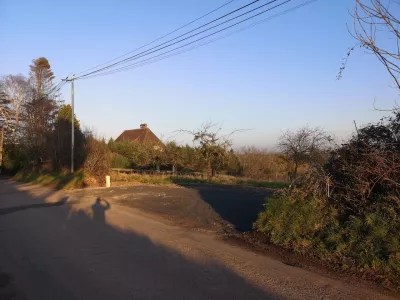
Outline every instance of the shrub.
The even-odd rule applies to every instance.
[[[302,252],[308,249],[312,246],[316,235],[331,221],[330,217],[334,212],[330,213],[326,200],[312,197],[304,198],[300,192],[290,193],[287,189],[276,194],[266,202],[264,211],[260,214],[254,226],[259,231],[267,234],[273,243]]]
[[[351,216],[349,221],[344,226],[344,238],[347,246],[343,252],[347,256],[355,260],[358,266],[363,270],[377,272],[384,274],[389,274],[393,277],[400,278],[400,218],[393,208],[385,207],[377,207],[375,211],[368,212],[362,217]]]
[[[389,279],[393,281],[400,281],[400,217],[393,208],[382,206],[376,206],[368,212],[361,216],[351,215],[347,221],[339,221],[339,216],[326,199],[320,199],[313,197],[306,197],[298,190],[291,191],[285,190],[271,197],[265,205],[265,210],[261,213],[254,225],[255,229],[267,235],[272,243],[303,253],[307,253],[324,260],[333,262],[340,265],[345,269],[351,267],[359,272],[373,276],[378,279]]]
[[[331,156],[324,167],[326,171],[331,177],[334,187],[333,199],[335,203],[345,216],[362,213],[368,210],[378,202],[385,202],[386,206],[395,208],[399,214],[400,212],[400,109],[388,117],[375,124],[370,124],[361,129],[346,143],[331,153]]]
[[[93,136],[89,136],[85,148],[87,155],[84,165],[84,169],[88,174],[93,176],[97,178],[100,182],[104,182],[104,176],[109,172],[110,166],[110,154],[106,143],[103,141],[95,139]]]
[[[397,139],[400,135],[400,111],[396,110],[391,117],[383,118],[378,124],[370,124],[361,129],[346,143],[331,152],[328,161],[323,165],[312,165],[306,173],[294,183],[290,190],[286,190],[270,199],[255,224],[255,228],[269,236],[272,242],[298,251],[307,252],[324,259],[339,263],[344,267],[350,267],[378,279],[387,279],[400,283],[400,143]]]
[[[26,158],[22,149],[17,145],[13,144],[11,145],[6,145],[4,148],[3,167],[4,168],[6,172],[15,173],[21,169],[22,169],[26,160]]]
[[[131,164],[128,158],[118,153],[111,153],[111,168],[119,168],[126,169],[131,168]]]

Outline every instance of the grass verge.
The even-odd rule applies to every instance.
[[[88,186],[85,174],[81,170],[73,174],[63,172],[59,172],[45,173],[33,172],[19,171],[12,179],[19,182],[39,184],[46,186],[50,186],[57,189],[68,189],[83,188]]]
[[[142,184],[164,185],[173,184],[216,184],[237,185],[259,187],[275,189],[280,189],[288,187],[289,183],[279,182],[259,181],[255,180],[238,178],[231,176],[218,176],[210,180],[203,178],[191,176],[152,175],[126,174],[121,174],[113,173],[111,177],[112,184],[120,185],[121,183]],[[99,186],[96,180],[81,171],[71,174],[67,172],[53,172],[49,173],[33,172],[20,171],[12,178],[15,180],[21,182],[39,184],[52,187],[58,189],[72,189]]]
[[[260,187],[276,189],[286,188],[290,184],[283,182],[278,182],[260,181],[247,179],[243,179],[231,176],[221,176],[215,177],[209,181],[209,179],[191,176],[182,176],[160,175],[149,175],[127,174],[118,174],[114,173],[112,177],[112,182],[121,182],[141,184],[153,184],[157,185],[170,184],[217,184],[238,185]]]

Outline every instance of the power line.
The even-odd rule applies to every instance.
[[[80,78],[83,79],[88,79],[97,77],[104,76],[129,70],[138,68],[147,65],[152,64],[159,61],[182,54],[209,44],[214,42],[228,37],[235,34],[251,28],[271,20],[311,4],[319,0],[310,0],[291,8],[284,11],[276,14],[269,17],[253,23],[248,26],[214,39],[187,49],[178,52],[162,57],[155,59],[155,58],[163,55],[167,53],[161,54],[139,62],[123,67],[103,73],[97,74],[88,77]]]
[[[160,47],[168,43],[199,29],[205,26],[214,22],[214,20],[193,30],[179,36],[161,44],[132,56],[120,61],[105,67],[89,73],[79,76],[84,77],[93,74],[109,69],[123,63],[154,53],[189,39],[227,23],[239,18],[261,8],[271,4],[279,0],[273,0],[244,13],[234,17],[216,25],[211,27],[192,35],[177,41],[169,44],[163,47]],[[257,0],[239,9],[235,10],[235,12],[258,1]],[[230,14],[228,14],[216,20],[220,19]],[[157,50],[150,51],[154,49]],[[146,54],[144,53],[149,52]]]
[[[134,55],[112,64],[107,66],[85,74],[77,77],[77,78],[81,77],[85,77],[89,75],[97,73],[131,60],[134,58],[159,47],[175,40],[197,30],[215,22],[232,14],[239,11],[260,1],[261,0],[255,0],[218,18],[215,19],[194,29],[179,36],[169,40],[163,43]],[[180,40],[176,42],[170,44],[157,50],[158,51],[191,38],[205,32],[220,26],[226,23],[236,19],[244,15],[248,14],[265,6],[273,3],[279,0],[273,0],[267,3],[228,20],[202,31]],[[153,51],[147,54],[155,53]]]
[[[244,22],[254,18],[265,13],[285,4],[292,1],[293,0],[287,0],[283,2],[268,9],[256,14],[249,17],[224,28],[209,34],[203,37],[197,39],[193,41],[165,52],[157,56],[160,56],[174,51],[192,44],[221,32],[227,30]],[[153,53],[161,50],[172,45],[177,43],[176,41],[174,44],[168,45],[156,50],[152,51],[148,53],[135,58],[136,59]],[[90,74],[84,75],[77,79],[83,78]],[[129,66],[130,65],[123,67],[124,68]]]
[[[76,74],[77,75],[84,73],[85,73],[96,68],[100,67],[117,60],[126,56],[132,53],[142,49],[166,37],[171,35],[176,32],[182,29],[211,14],[219,10],[237,0],[231,0],[224,4],[194,20],[170,32],[140,47],[126,53],[111,60],[104,63],[85,70]]]

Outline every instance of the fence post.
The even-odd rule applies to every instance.
[[[327,190],[327,195],[329,199],[330,196],[330,179],[328,176],[326,180]]]

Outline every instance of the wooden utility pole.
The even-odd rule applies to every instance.
[[[71,173],[75,172],[74,171],[74,86],[75,74],[73,74],[70,80],[68,77],[66,79],[62,79],[62,80],[67,82],[71,82],[71,114],[72,112],[71,121]]]
[[[71,173],[75,172],[74,171],[74,82],[75,76],[73,73],[71,81],[71,108],[72,112],[71,123],[72,125],[71,130]]]

